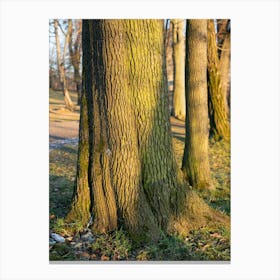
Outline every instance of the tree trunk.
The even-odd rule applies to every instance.
[[[83,20],[83,90],[81,112],[78,167],[75,193],[73,199],[72,208],[67,217],[67,221],[79,221],[86,225],[91,213],[93,220],[92,229],[96,232],[107,232],[123,225],[135,240],[158,239],[161,230],[176,231],[184,234],[194,226],[200,226],[208,222],[210,217],[214,217],[213,211],[199,198],[180,182],[179,173],[173,152],[166,89],[163,25],[163,20]],[[194,205],[194,201],[199,201],[199,209]]]
[[[64,97],[65,107],[71,110],[73,109],[73,104],[68,91],[67,86],[66,78],[65,73],[64,65],[64,61],[61,60],[61,55],[60,42],[58,30],[58,20],[56,19],[54,19],[55,34],[56,42],[57,60],[57,64],[59,76],[59,78],[63,93]]]
[[[186,55],[186,103],[187,107],[186,122],[186,130],[185,147],[182,168],[188,180],[193,187],[198,188],[211,188],[210,172],[208,154],[208,125],[207,90],[207,20],[187,20]]]
[[[185,19],[175,19],[172,20],[174,28],[173,36],[173,40],[174,70],[174,86],[173,109],[173,115],[177,118],[181,120],[185,120],[186,113],[185,94],[185,44],[184,35]]]
[[[173,26],[172,22],[169,20],[169,25],[166,24],[166,30],[167,28],[166,34],[166,38],[165,42],[166,42],[165,46],[166,60],[166,70],[168,87],[169,105],[169,110],[171,115],[173,111],[173,99],[174,93],[173,95],[174,89],[174,75],[173,50]]]
[[[82,91],[81,81],[82,79],[80,73],[80,64],[81,54],[80,50],[81,46],[81,27],[80,25],[77,31],[76,29],[76,38],[73,46],[73,23],[71,19],[68,20],[69,38],[69,51],[71,63],[74,69],[74,79],[76,84],[76,88],[78,95],[78,105],[82,104],[81,103],[81,89]]]
[[[229,117],[230,101],[230,61],[231,53],[230,34],[228,31],[224,39],[221,52],[220,59],[221,82],[222,90],[222,94],[224,97],[224,101],[227,114]]]
[[[207,53],[208,61],[207,67],[208,71],[208,78],[209,100],[209,108],[210,130],[210,137],[216,140],[226,139],[225,140],[229,141],[230,137],[230,128],[226,110],[225,98],[223,92],[221,76],[217,47],[215,31],[214,22],[213,20],[208,20],[207,24],[208,28],[208,49]]]

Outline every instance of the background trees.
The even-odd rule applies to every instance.
[[[80,102],[81,84],[81,20],[66,20],[57,19],[50,21],[50,40],[49,85],[52,90],[61,90],[65,98],[65,106],[69,108],[73,107],[73,103],[69,94],[69,90],[77,92],[78,96],[78,103]]]
[[[69,42],[69,33],[68,31],[65,37],[64,51],[61,55],[60,39],[58,30],[59,26],[58,20],[54,19],[55,38],[56,40],[56,56],[58,73],[61,86],[64,97],[65,104],[68,109],[72,110],[73,106],[67,87],[67,84],[65,72],[65,67],[64,63],[67,43]]]
[[[219,59],[220,66],[221,78],[222,93],[224,97],[225,101],[224,101],[226,108],[227,115],[229,116],[230,100],[230,58],[231,54],[230,33],[230,20],[226,19],[220,19],[218,20],[217,21],[217,35]]]
[[[69,41],[69,45],[68,43],[70,59],[72,65],[74,69],[74,80],[76,84],[76,90],[78,94],[78,104],[80,104],[81,99],[81,95],[82,79],[80,74],[81,54],[81,44],[82,28],[82,24],[81,20],[75,20],[73,25],[73,20],[69,19],[68,19]]]
[[[172,19],[173,31],[173,47],[174,69],[174,77],[173,110],[173,115],[177,118],[181,120],[185,120],[186,111],[185,96],[185,35],[184,37],[185,31],[185,19]]]

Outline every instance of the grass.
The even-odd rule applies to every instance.
[[[56,244],[50,247],[50,260],[71,260],[75,261],[84,260],[107,261],[214,261],[230,261],[230,239],[229,232],[221,227],[219,228],[204,228],[199,230],[191,231],[188,237],[185,239],[179,236],[162,235],[158,242],[154,243],[138,244],[134,244],[127,233],[121,229],[105,234],[95,235],[91,242],[82,244],[82,249],[78,250],[71,246],[71,242],[66,241],[66,243]],[[65,237],[69,235],[64,233]]]
[[[59,218],[64,217],[67,212],[69,208],[71,201],[75,179],[76,166],[77,154],[77,147],[73,147],[65,145],[65,146],[59,149],[55,149],[50,152],[49,157],[49,195],[49,207],[50,215],[54,215]]]
[[[64,97],[62,91],[58,91],[51,89],[49,91],[49,101],[50,105],[64,105]],[[77,93],[75,92],[70,91],[69,94],[72,101],[75,105],[77,102]]]

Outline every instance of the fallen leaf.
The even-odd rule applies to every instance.
[[[97,259],[97,258],[96,254],[91,254],[90,257],[90,259]]]
[[[82,257],[87,259],[91,259],[89,258],[91,257],[89,253],[85,252],[83,252],[79,255]]]
[[[220,238],[223,237],[221,235],[217,233],[214,233],[209,236],[213,237]]]
[[[108,257],[108,256],[102,255],[101,258],[102,261],[107,261],[111,259]]]

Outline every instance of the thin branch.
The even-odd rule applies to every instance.
[[[64,35],[64,36],[68,36],[67,35],[63,29],[59,21],[58,20],[58,25],[60,28],[60,29]]]

